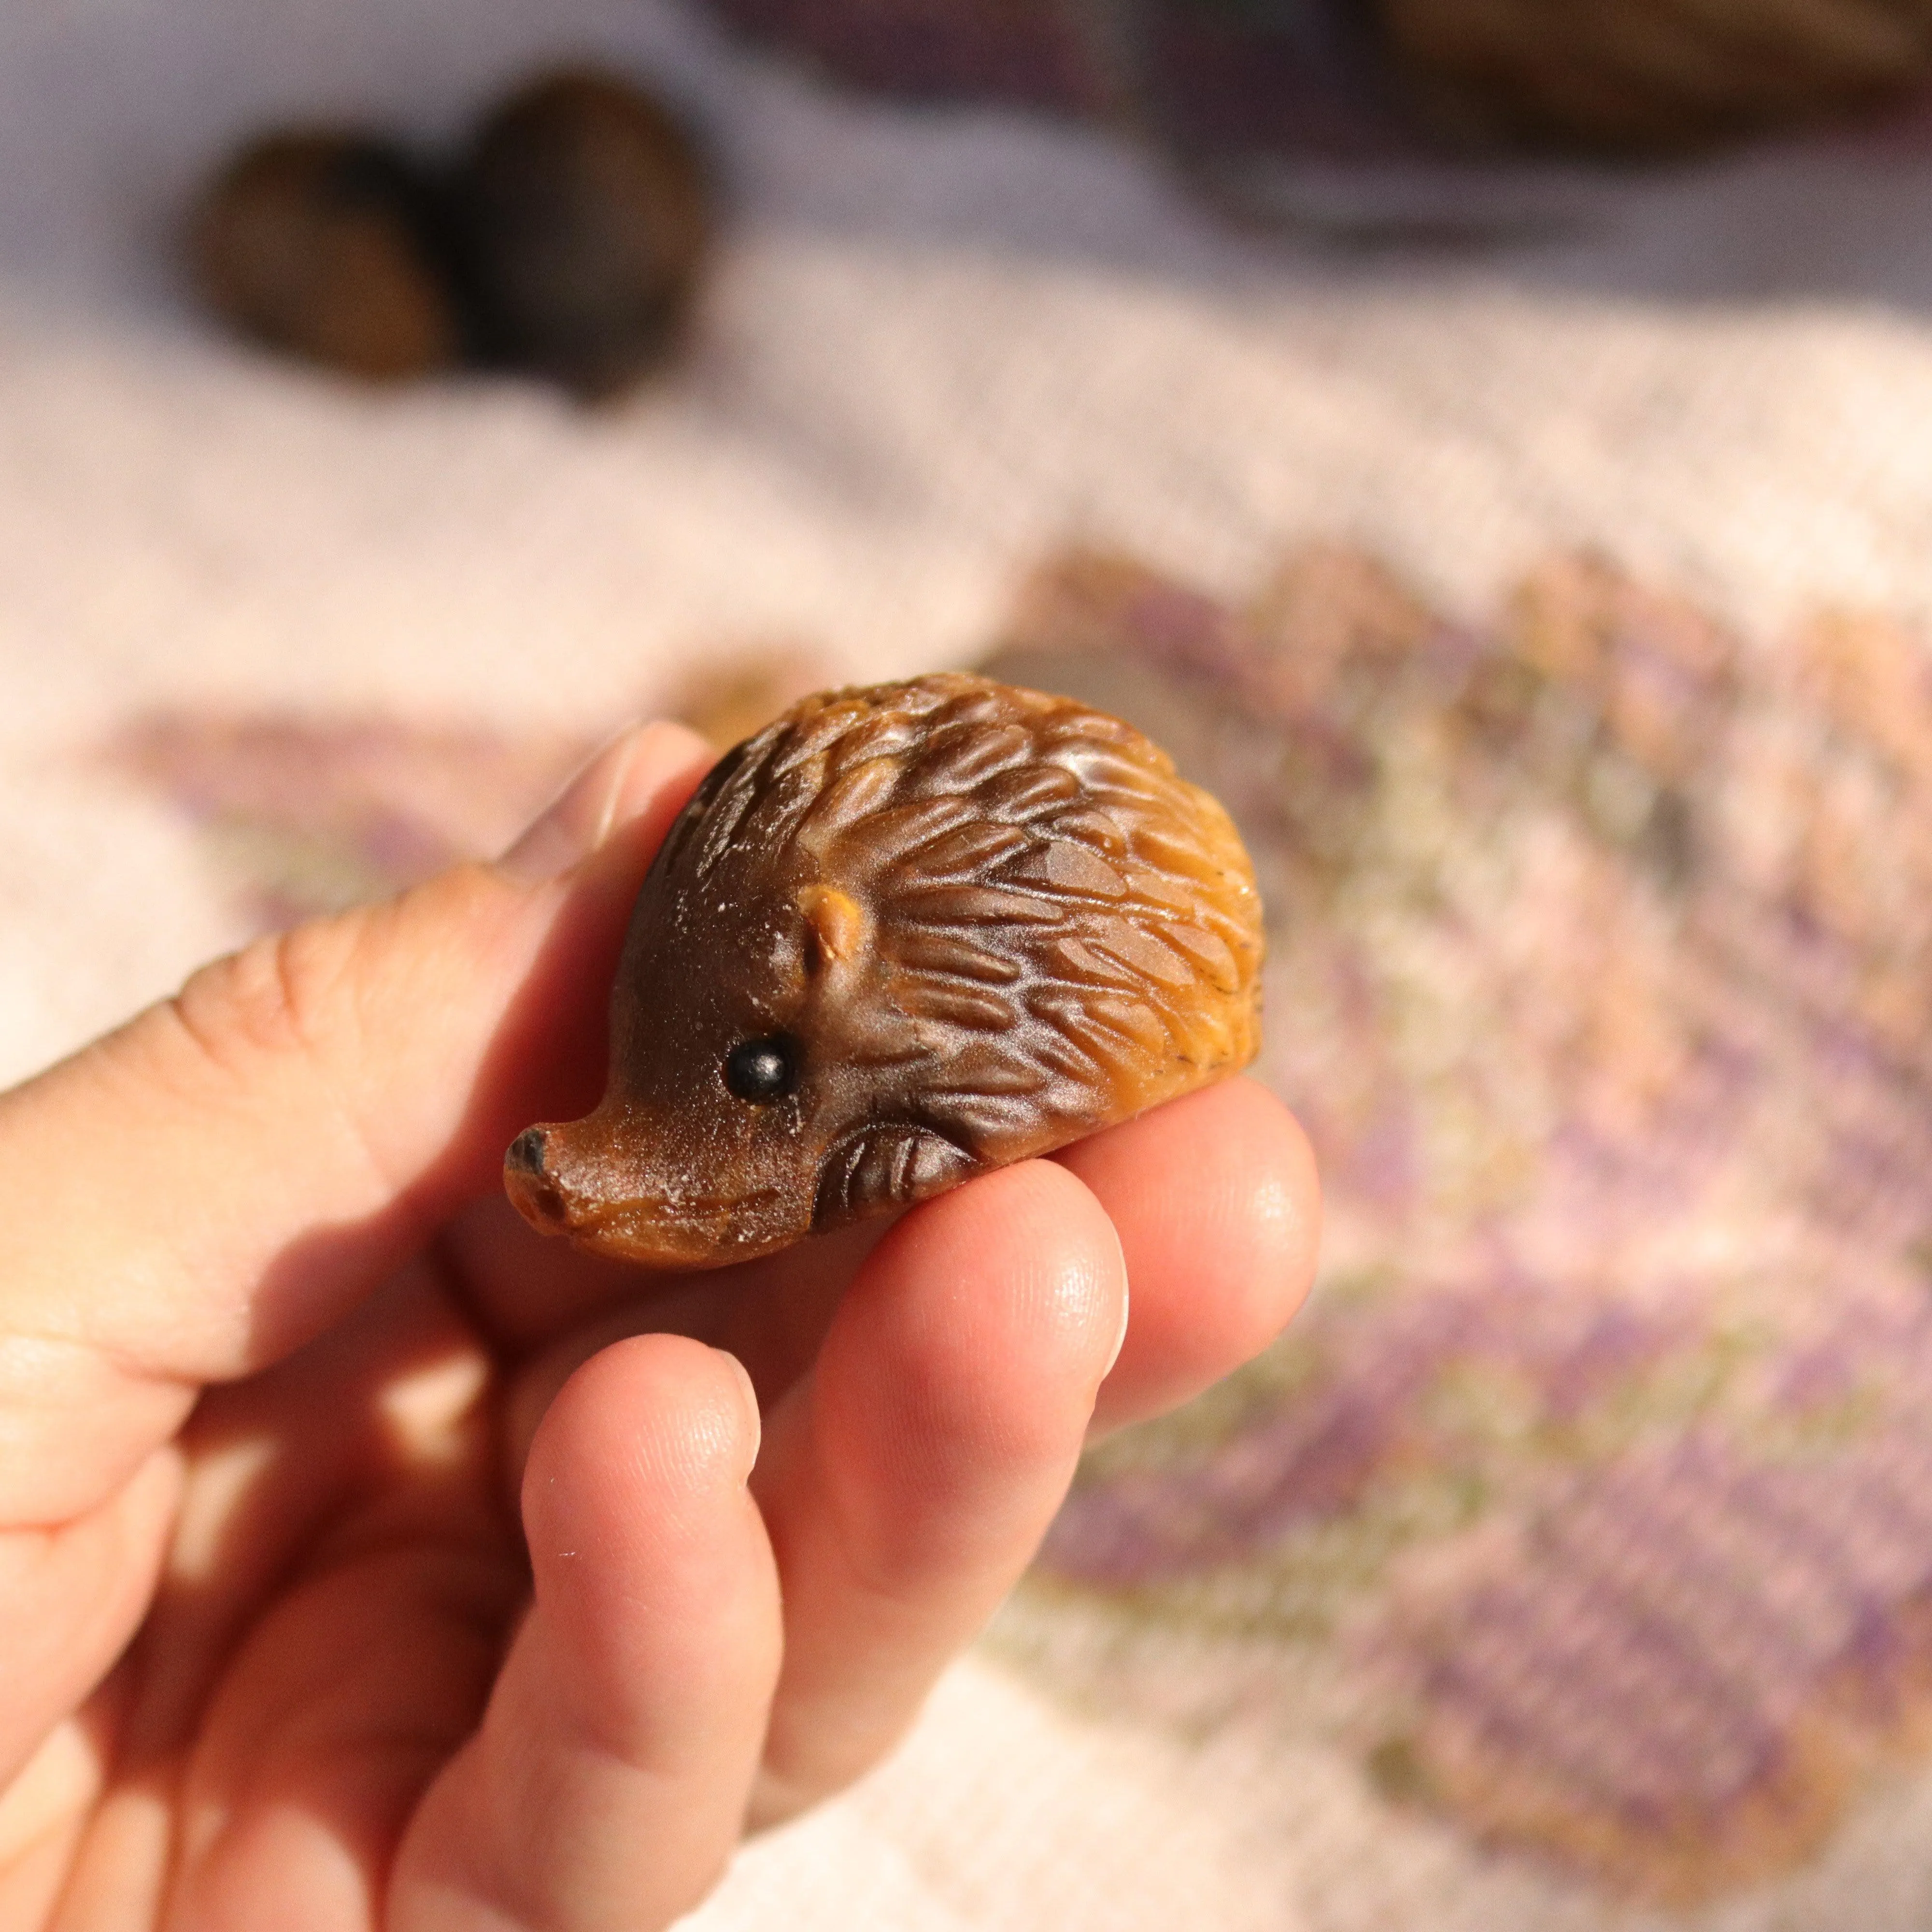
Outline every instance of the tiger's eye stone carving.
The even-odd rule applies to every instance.
[[[979,1172],[1061,1146],[1245,1066],[1258,1048],[1262,912],[1251,863],[1225,811],[1132,727],[1069,700],[951,674],[810,697],[722,758],[672,828],[637,901],[614,992],[609,1082],[601,1106],[584,1120],[526,1129],[506,1156],[507,1190],[532,1224],[598,1252],[656,1267],[706,1268],[767,1254],[805,1236],[922,1200]]]

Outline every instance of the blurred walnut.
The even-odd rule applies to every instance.
[[[1374,0],[1384,42],[1419,104],[1440,126],[1468,138],[1609,154],[1656,154],[1690,151],[1734,136],[1828,121],[1882,105],[1932,78],[1932,0]]]
[[[707,172],[690,134],[657,101],[613,76],[586,70],[550,74],[519,89],[485,116],[454,187],[465,285],[484,352],[494,362],[550,376],[587,399],[617,392],[645,374],[674,346],[690,307],[712,227]]]
[[[462,327],[437,260],[434,194],[421,169],[398,146],[366,134],[314,130],[272,134],[245,146],[207,186],[190,220],[190,266],[204,298],[235,328],[267,345],[367,379],[394,380],[418,376],[452,363],[460,353]]]

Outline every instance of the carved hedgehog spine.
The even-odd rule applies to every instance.
[[[723,758],[673,829],[639,898],[614,998],[610,1089],[589,1120],[520,1136],[509,1162],[510,1190],[534,1221],[614,1253],[687,1265],[731,1260],[926,1196],[982,1169],[1050,1150],[1246,1065],[1258,1048],[1261,913],[1251,866],[1226,812],[1132,727],[1072,702],[959,674],[811,698]]]

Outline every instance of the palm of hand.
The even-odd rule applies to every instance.
[[[488,1190],[497,1149],[534,1108],[512,1080],[459,1109],[376,1130],[344,1072],[339,1002],[370,954],[421,953],[454,920],[471,956],[508,920],[548,921],[454,1025],[484,1090],[492,1060],[527,1060],[517,1028],[554,1033],[555,1012],[608,970],[616,923],[677,793],[658,773],[626,848],[603,854],[541,915],[504,908],[501,882],[438,886],[268,953],[271,995],[235,1047],[186,999],[0,1102],[0,1152],[100,1138],[104,1082],[159,1189],[139,1244],[111,1208],[26,1260],[8,1288],[0,1407],[10,1436],[0,1628],[9,1655],[0,1748],[17,1773],[0,1805],[0,1920],[10,1926],[635,1928],[665,1924],[702,1897],[742,1833],[840,1788],[890,1747],[934,1676],[1018,1576],[1059,1500],[1087,1428],[1157,1412],[1222,1374],[1273,1334],[1305,1288],[1314,1239],[1312,1178],[1292,1122],[1245,1082],[1201,1093],[1047,1161],[987,1176],[905,1216],[711,1276],[644,1278],[538,1240]],[[236,1073],[316,1170],[278,1209],[266,1163],[236,1208],[193,1134],[162,1150],[142,1118],[208,1126],[205,1074],[226,1094]],[[354,1062],[404,1094],[410,1068],[448,1066],[452,1048],[401,988],[393,1042],[356,1014]],[[64,1332],[49,1311],[74,1280],[100,1285]],[[292,1121],[280,1070],[292,1042],[310,1117]],[[202,1000],[226,1012],[254,968],[245,955]],[[502,984],[537,986],[506,1028]]]

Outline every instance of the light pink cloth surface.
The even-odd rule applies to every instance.
[[[157,704],[588,731],[664,689],[683,664],[743,644],[802,638],[841,672],[879,675],[970,656],[1031,560],[1070,536],[1126,544],[1213,586],[1245,585],[1291,540],[1314,532],[1363,538],[1466,608],[1553,545],[1596,543],[1743,617],[1763,638],[1821,601],[1932,613],[1932,166],[1910,156],[1775,155],[1609,193],[1589,234],[1504,258],[1337,260],[1298,244],[1221,232],[1142,158],[1094,136],[974,112],[925,118],[820,94],[640,0],[223,5],[219,0],[0,0],[0,1078],[21,1075],[168,986],[241,929],[189,826],[86,755],[130,712]],[[654,68],[716,118],[742,202],[698,355],[673,382],[604,417],[516,387],[458,383],[379,398],[254,358],[203,329],[172,280],[167,226],[200,169],[264,117],[363,112],[436,134],[520,64],[584,51]],[[1330,1688],[1311,1679],[1297,1738],[1228,1723],[1208,1744],[1054,1703],[1046,1682],[981,1658],[955,1672],[904,1754],[844,1802],[751,1850],[698,1922],[706,1928],[1369,1932],[1373,1927],[1594,1928],[1651,1922],[1527,1867],[1492,1864],[1434,1826],[1392,1820],[1324,1736]],[[1702,1914],[1712,1932],[1834,1926],[1900,1932],[1932,1918],[1932,1786],[1890,1784],[1798,1876]],[[1204,1663],[1238,1712],[1245,1666],[1238,1651]]]

